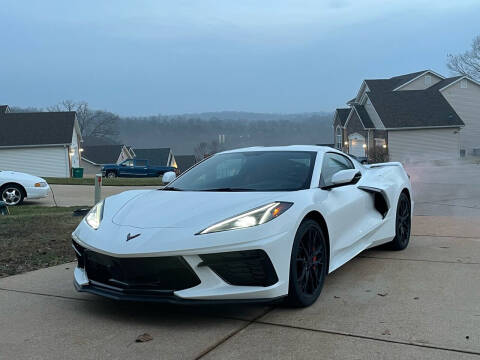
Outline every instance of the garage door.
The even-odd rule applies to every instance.
[[[456,159],[459,157],[459,140],[458,129],[451,129],[411,130],[389,131],[388,136],[388,144],[390,161],[399,161],[404,163],[429,160]]]
[[[348,136],[349,146],[349,153],[355,156],[362,157],[366,156],[365,155],[365,137],[357,133],[354,133]]]

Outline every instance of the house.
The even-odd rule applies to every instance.
[[[196,164],[196,157],[193,155],[176,155],[175,158],[179,172],[182,173],[187,170],[191,167]]]
[[[480,153],[480,84],[467,76],[459,76],[447,78],[430,70],[426,70],[385,79],[368,79],[363,81],[355,98],[347,102],[348,107],[336,109],[334,116],[334,131],[335,147],[357,156],[367,156],[371,162],[386,161],[399,161],[404,162],[428,159],[456,159],[461,156]]]
[[[94,146],[84,146],[84,150],[82,154],[81,162],[81,166],[84,170],[84,175],[93,175],[101,173],[101,167],[106,164],[117,164],[127,159],[136,157],[133,149],[124,145],[96,145]]]
[[[7,105],[2,105],[0,109],[0,153],[0,170],[9,170],[28,173],[33,175],[45,177],[70,177],[72,173],[72,168],[79,167],[82,138],[75,112],[40,112],[18,113],[10,112]]]
[[[175,158],[172,152],[171,148],[160,148],[140,149],[134,148],[135,156],[136,158],[144,160],[148,160],[149,165],[156,166],[168,166],[177,167],[177,163]]]

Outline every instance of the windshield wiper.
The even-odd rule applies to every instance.
[[[247,188],[239,188],[223,187],[225,188],[221,188],[205,189],[200,191],[218,192],[237,192],[256,191],[258,190]]]
[[[184,190],[179,188],[173,187],[164,187],[164,188],[160,190],[178,191],[182,191]]]

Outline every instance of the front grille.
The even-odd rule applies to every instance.
[[[116,288],[130,290],[169,290],[173,291],[186,289],[200,284],[200,280],[197,276],[181,256],[120,258],[98,253],[82,247],[77,243],[74,242],[74,247],[76,251],[79,267],[84,267],[88,278],[94,282],[112,286]]]
[[[203,261],[199,266],[208,266],[225,281],[231,285],[246,286],[269,286],[274,284],[279,280],[269,256],[262,250],[250,250],[244,251],[199,255]]]

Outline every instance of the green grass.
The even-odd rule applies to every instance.
[[[71,212],[80,207],[53,207],[27,206],[9,207],[10,215],[0,217],[0,278],[7,276],[73,261],[75,257],[71,245],[71,234],[83,217],[74,217]]]
[[[103,178],[103,186],[163,186],[162,179],[157,177],[152,177],[148,178],[115,178],[113,179]],[[58,178],[48,177],[44,179],[50,184],[67,185],[94,185],[94,178]]]

